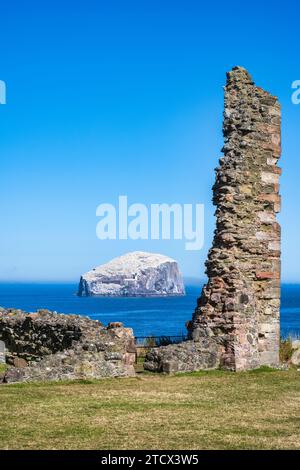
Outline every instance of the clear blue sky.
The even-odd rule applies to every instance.
[[[283,280],[299,282],[300,176],[300,107],[291,103],[291,83],[300,78],[299,45],[300,1],[224,1],[204,2],[188,0],[114,1],[16,1],[2,2],[0,36],[1,46],[0,79],[7,83],[7,104],[0,107],[0,135],[1,149],[0,172],[1,222],[0,239],[0,280],[77,280],[81,273],[127,251],[138,249],[164,253],[177,259],[185,275],[202,277],[204,260],[211,242],[214,223],[211,188],[222,144],[221,126],[225,72],[236,64],[248,68],[256,83],[279,97],[283,111],[283,145],[281,189],[283,204],[280,220],[283,230]],[[96,206],[102,202],[116,203],[119,194],[128,194],[129,202],[154,203],[205,203],[205,247],[199,252],[185,252],[183,241],[101,241],[96,238]]]

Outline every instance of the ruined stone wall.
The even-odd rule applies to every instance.
[[[42,381],[49,380],[82,379],[129,376],[135,375],[134,365],[136,357],[136,348],[132,329],[123,327],[122,323],[114,322],[105,327],[101,323],[79,315],[65,315],[43,310],[33,313],[27,313],[17,309],[0,309],[0,355],[8,367],[0,372],[0,382]]]
[[[235,67],[227,76],[227,83],[225,89],[224,133],[225,143],[223,150],[224,154],[216,171],[216,180],[213,190],[213,201],[216,206],[216,228],[212,246],[206,263],[208,282],[204,287],[192,320],[189,325],[190,338],[197,342],[204,337],[215,339],[222,347],[220,362],[221,367],[237,370],[249,369],[263,365],[277,366],[279,362],[279,319],[280,297],[280,227],[276,220],[276,213],[280,210],[279,181],[280,169],[276,166],[281,153],[280,120],[280,107],[276,98],[255,85],[247,71],[240,67]]]
[[[262,365],[279,366],[280,258],[280,227],[276,220],[276,214],[280,209],[279,182],[280,170],[277,165],[281,150],[281,116],[279,103],[276,98],[254,84],[250,75],[244,68],[235,67],[227,75],[223,131],[225,140],[222,157],[216,170],[216,180],[213,190],[213,201],[216,206],[216,231],[206,264],[208,280],[198,301],[192,320],[188,322],[189,340],[178,345],[173,345],[151,351],[146,356],[145,369],[160,372],[188,371],[221,367],[232,370],[244,370],[258,367]]]

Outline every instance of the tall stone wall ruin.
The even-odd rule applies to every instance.
[[[279,362],[279,319],[280,297],[280,227],[276,220],[276,214],[280,209],[279,182],[280,170],[277,165],[281,150],[281,119],[280,106],[276,98],[260,88],[256,87],[247,71],[239,66],[227,74],[227,83],[225,89],[225,105],[223,131],[225,142],[223,149],[224,155],[216,172],[216,180],[213,190],[213,201],[216,206],[216,228],[213,243],[206,263],[208,282],[204,287],[190,326],[190,336],[196,342],[202,335],[216,337],[225,346],[221,359],[221,366],[232,369],[241,370],[264,365],[276,366]]]
[[[188,324],[189,340],[177,348],[173,345],[148,354],[145,365],[147,369],[160,371],[193,370],[196,362],[197,368],[218,367],[233,370],[246,370],[264,365],[275,366],[279,364],[280,255],[280,228],[275,216],[280,209],[279,182],[280,169],[277,164],[281,151],[281,112],[277,98],[255,85],[249,73],[243,67],[234,67],[227,75],[223,129],[224,139],[223,155],[216,170],[216,181],[213,188],[213,201],[216,206],[216,227],[212,247],[209,252],[206,267],[208,283],[204,286],[192,319]],[[196,349],[200,355],[196,360],[190,357]],[[208,362],[203,350],[210,353]]]

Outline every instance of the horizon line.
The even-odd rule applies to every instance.
[[[25,280],[27,279],[8,280],[4,279],[0,279],[0,285],[7,284],[78,284],[79,282],[78,280],[70,279],[31,279]],[[202,278],[194,276],[183,276],[184,283],[192,282],[198,284],[203,284],[207,282],[207,278]],[[280,284],[291,284],[300,285],[300,280],[294,280],[282,279]]]

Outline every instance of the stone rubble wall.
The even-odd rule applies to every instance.
[[[187,341],[177,344],[173,344],[156,348],[152,348],[147,354],[144,366],[146,370],[153,372],[169,373],[188,372],[204,369],[206,370],[219,368],[220,364],[220,346],[215,342],[211,342],[209,338],[204,338],[201,340],[196,342],[192,340]]]
[[[280,211],[279,178],[281,171],[277,164],[281,151],[281,112],[277,98],[255,85],[249,73],[243,67],[236,67],[227,74],[223,131],[224,139],[223,155],[216,170],[216,179],[213,189],[213,201],[216,206],[216,227],[212,247],[209,252],[206,267],[208,283],[204,286],[192,319],[188,324],[189,339],[198,342],[206,338],[208,342],[208,349],[214,351],[217,343],[220,347],[220,355],[215,366],[237,371],[255,368],[264,365],[279,366],[280,265],[280,227],[276,219],[276,213]],[[147,357],[145,368],[149,361]]]
[[[104,327],[101,323],[82,316],[58,314],[47,310],[41,310],[35,313],[27,313],[19,310],[7,309],[0,309],[0,339],[5,346],[5,361],[7,365],[7,371],[2,374],[2,382],[38,381],[49,380],[81,379],[109,377],[131,376],[135,375],[134,366],[136,355],[135,342],[132,329],[123,327],[121,323],[111,323],[108,327]]]

